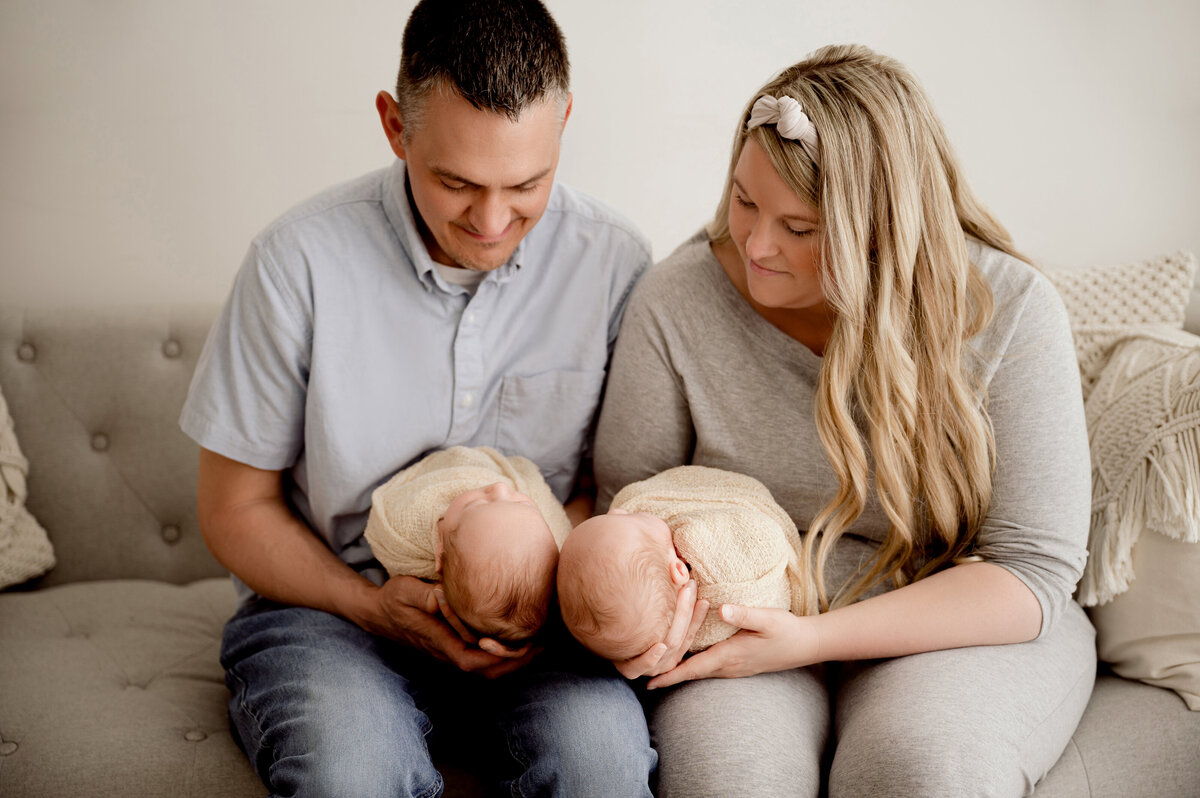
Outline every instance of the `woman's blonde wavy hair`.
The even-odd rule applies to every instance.
[[[746,106],[735,139],[724,194],[708,233],[713,242],[728,242],[732,176],[747,138],[753,135],[785,182],[820,215],[823,292],[837,318],[824,353],[815,406],[816,427],[839,483],[837,494],[812,520],[804,540],[801,562],[809,575],[806,613],[850,603],[886,579],[901,587],[968,556],[990,502],[995,447],[983,389],[964,366],[968,339],[987,325],[993,310],[990,286],[966,253],[967,235],[1019,258],[1007,231],[971,192],[941,125],[919,83],[902,65],[859,45],[823,47],[763,86]],[[831,601],[823,578],[825,563],[836,542],[864,510],[872,467],[877,494],[891,528],[876,554]],[[764,95],[797,99],[820,137],[816,162],[796,142],[779,137],[773,124],[745,130],[754,101]]]

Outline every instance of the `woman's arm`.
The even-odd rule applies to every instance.
[[[672,312],[688,312],[672,297],[662,295],[668,287],[652,269],[636,288],[624,316],[614,353],[595,437],[593,462],[597,489],[596,512],[606,512],[614,495],[624,486],[676,466],[687,464],[694,442],[694,429],[681,377],[672,364],[671,349],[678,341],[670,318]],[[708,609],[707,601],[696,601],[696,582],[690,581],[678,592],[676,610],[666,639],[637,657],[614,664],[627,679],[663,673],[675,667],[687,652]]]
[[[615,493],[628,484],[689,462],[694,440],[694,429],[681,377],[673,366],[671,352],[676,337],[671,321],[673,298],[663,295],[663,284],[656,269],[652,269],[635,288],[622,322],[609,372],[595,437],[593,463],[597,492],[596,512],[606,512]]]
[[[959,565],[902,588],[815,616],[797,616],[782,610],[723,605],[722,618],[742,631],[685,661],[676,668],[649,681],[651,690],[696,678],[743,676],[804,666],[819,662],[894,657],[934,650],[968,646],[1023,642],[1035,638],[1041,623],[1041,607],[1031,591],[1009,571],[989,563],[976,562]]]

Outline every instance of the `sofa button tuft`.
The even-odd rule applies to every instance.
[[[179,526],[174,524],[169,524],[162,527],[161,534],[162,539],[165,543],[172,544],[177,543],[181,537],[181,530]]]
[[[98,452],[104,452],[110,447],[110,439],[105,433],[97,433],[92,436],[91,443],[91,447]]]
[[[25,342],[18,347],[17,352],[18,359],[23,362],[30,363],[36,360],[37,351],[33,344]]]
[[[172,339],[167,339],[162,346],[162,352],[165,357],[173,359],[179,357],[182,352],[182,347],[179,341]]]
[[[0,744],[0,756],[8,756],[14,753],[18,750],[18,743],[7,741]]]
[[[207,734],[199,730],[189,730],[184,736],[185,740],[192,742],[198,742],[203,741],[207,738]]]

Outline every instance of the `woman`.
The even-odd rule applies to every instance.
[[[831,796],[1019,795],[1030,790],[1061,754],[1087,703],[1095,672],[1094,631],[1071,596],[1084,562],[1090,498],[1088,449],[1078,374],[1065,309],[1049,282],[1014,250],[1007,232],[972,195],[923,90],[902,66],[863,47],[825,47],[757,91],[741,117],[724,194],[714,221],[649,273],[635,291],[622,326],[596,438],[595,463],[602,509],[621,486],[681,464],[694,463],[748,474],[764,482],[805,533],[804,562],[812,583],[807,615],[725,605],[721,617],[742,630],[732,638],[680,663],[680,634],[703,613],[688,588],[682,590],[672,639],[621,667],[626,675],[651,674],[650,725],[660,756],[660,795],[816,795],[824,779]]]

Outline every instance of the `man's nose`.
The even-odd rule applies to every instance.
[[[487,238],[496,238],[503,234],[511,221],[511,211],[498,192],[487,192],[473,205],[470,221],[478,234]]]

